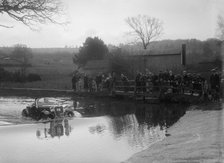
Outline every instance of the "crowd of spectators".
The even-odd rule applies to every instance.
[[[221,75],[216,70],[212,70],[209,80],[203,77],[198,73],[188,73],[184,70],[182,74],[175,74],[174,75],[172,71],[161,71],[157,74],[154,74],[150,72],[144,73],[146,74],[140,73],[138,73],[135,79],[136,87],[136,91],[139,92],[147,92],[152,91],[152,89],[157,90],[164,88],[164,90],[169,91],[167,92],[171,93],[194,94],[202,95],[206,98],[208,98],[212,100],[216,100],[219,99],[220,93],[220,87]]]
[[[73,74],[72,81],[72,87],[74,91],[79,92],[98,92],[106,90],[112,91],[110,90],[115,86],[113,86],[116,80],[115,73],[110,73],[106,74],[104,73],[100,73],[97,75],[93,77],[93,76],[88,75],[84,73],[80,73],[77,71]]]
[[[138,92],[149,93],[154,91],[158,91],[164,88],[164,90],[169,91],[169,93],[186,93],[202,95],[206,98],[213,99],[219,99],[220,93],[220,85],[221,77],[217,70],[212,70],[211,74],[209,79],[203,78],[200,74],[196,73],[188,73],[185,71],[182,72],[182,74],[175,74],[171,71],[161,71],[157,74],[152,73],[148,71],[145,73],[137,73],[134,82],[134,89],[138,94]],[[78,91],[97,92],[105,90],[112,92],[115,88],[120,87],[125,92],[129,91],[131,87],[130,81],[126,75],[122,74],[118,77],[114,72],[107,74],[100,73],[94,77],[84,74],[78,73],[80,72],[75,72],[72,79],[73,87],[74,91]]]

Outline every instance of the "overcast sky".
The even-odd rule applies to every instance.
[[[216,26],[217,22],[217,16],[219,13],[223,13],[224,7],[224,0],[63,0],[67,13],[67,17],[70,22],[65,28],[61,26],[51,24],[42,26],[42,30],[37,32],[32,30],[20,23],[13,21],[5,15],[0,15],[0,23],[15,26],[12,29],[0,28],[0,46],[11,46],[18,43],[26,44],[30,47],[65,47],[65,45],[70,46],[80,46],[88,36],[97,36],[103,40],[107,44],[113,44],[117,45],[120,43],[126,43],[130,42],[130,38],[126,34],[130,29],[124,21],[128,16],[137,16],[138,14],[147,15],[158,18],[163,21],[164,33],[160,39],[189,39],[194,38],[202,40],[209,38],[215,37]]]

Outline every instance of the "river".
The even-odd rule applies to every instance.
[[[67,162],[81,162],[86,163],[90,162],[115,163],[125,161],[134,154],[139,152],[162,140],[168,136],[167,129],[174,124],[185,114],[187,107],[182,105],[148,104],[106,99],[103,100],[87,98],[64,97],[55,97],[59,102],[73,105],[74,103],[81,113],[72,118],[67,118],[57,119],[50,121],[35,121],[31,119],[22,117],[21,114],[22,109],[34,102],[33,98],[22,96],[0,96],[0,138],[1,142],[0,151],[0,163],[7,163],[15,162],[20,163],[35,163],[39,162],[46,163],[52,162],[56,163]]]

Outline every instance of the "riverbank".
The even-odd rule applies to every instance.
[[[221,108],[223,107],[221,103],[214,104],[204,105],[196,108],[197,110],[192,109],[187,112],[176,124],[169,128],[167,132],[169,136],[162,141],[155,144],[143,151],[134,155],[125,162],[128,163],[162,163],[185,162],[222,163],[224,160],[224,122],[224,110]]]
[[[111,96],[109,92],[108,91],[96,92],[75,92],[71,89],[50,89],[32,88],[0,88],[0,95],[3,96],[22,96],[34,98],[43,97],[61,97],[66,96],[82,98],[82,97],[99,98],[111,98]]]
[[[153,97],[142,94],[140,94],[136,96],[132,92],[128,94],[128,93],[124,92],[120,94],[115,93],[111,94],[112,93],[107,90],[106,90],[98,92],[88,92],[84,91],[80,92],[75,92],[71,89],[54,89],[34,88],[22,88],[12,87],[14,88],[8,87],[0,87],[0,95],[3,96],[23,96],[35,98],[40,97],[53,97],[64,96],[79,97],[102,98],[106,98],[110,99],[112,98],[125,100],[132,101],[140,101],[146,103],[157,103],[157,104],[161,102],[164,103],[184,103],[195,104],[200,103],[202,102],[198,96],[182,95],[176,95],[172,96],[172,100],[169,99],[170,94],[167,101],[165,98]]]

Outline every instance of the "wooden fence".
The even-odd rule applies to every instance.
[[[166,96],[183,95],[194,96],[198,96],[202,95],[202,89],[200,90],[193,89],[192,87],[181,86],[177,86],[175,87],[171,85],[165,83],[161,84],[155,85],[151,82],[148,82],[144,83],[144,86],[137,86],[135,81],[133,80],[127,82],[117,81],[115,84],[113,88],[113,94],[116,96],[124,96],[132,97],[136,99],[160,99],[165,97]]]

